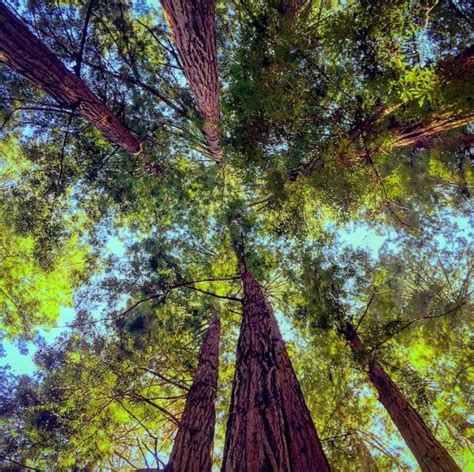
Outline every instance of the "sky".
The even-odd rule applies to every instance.
[[[353,223],[348,225],[338,234],[343,242],[358,249],[365,249],[376,257],[384,243],[390,235],[388,229],[385,234],[381,234],[366,225],[358,223],[353,225]],[[17,346],[8,341],[2,341],[4,356],[0,358],[0,366],[10,365],[12,373],[19,375],[29,375],[34,373],[36,369],[33,359],[36,350],[33,344],[29,342],[27,354],[22,354]],[[61,334],[64,326],[73,321],[75,313],[74,308],[62,307],[55,327],[49,330],[39,329],[40,335],[44,337],[48,343],[53,343],[56,338]],[[107,248],[109,254],[113,254],[119,257],[123,256],[125,251],[125,243],[115,235],[108,239]],[[282,316],[280,321],[283,335],[287,332],[290,337],[291,330],[289,324],[287,327]]]
[[[363,223],[349,223],[346,227],[338,231],[338,235],[341,241],[355,249],[364,249],[376,259],[384,243],[393,238],[395,232],[388,228],[376,230]],[[2,341],[3,355],[0,359],[0,366],[9,365],[13,373],[20,375],[24,374],[28,375],[34,373],[36,369],[33,359],[36,350],[33,344],[29,344],[27,354],[22,354],[17,346],[7,341]],[[62,307],[55,327],[47,331],[43,329],[38,330],[48,343],[52,343],[63,332],[63,327],[74,319],[75,312],[73,308],[67,307]],[[125,252],[125,245],[124,240],[116,236],[112,236],[108,238],[107,247],[108,254],[113,254],[120,258]],[[455,220],[459,228],[459,236],[464,235],[468,240],[472,238],[472,224],[467,217],[456,215]],[[278,316],[283,337],[291,338],[292,334],[291,327],[283,316]],[[439,234],[436,238],[443,238]],[[441,240],[441,246],[445,245]]]
[[[30,375],[34,373],[36,369],[33,359],[36,349],[33,343],[28,343],[28,352],[22,354],[17,346],[5,340],[1,343],[4,349],[0,349],[0,353],[3,352],[4,356],[0,357],[0,366],[4,366],[9,365],[12,372],[17,375]],[[56,338],[64,331],[64,326],[73,321],[75,314],[75,310],[70,307],[61,307],[60,314],[55,327],[49,330],[39,329],[39,334],[49,343],[53,343]],[[112,254],[118,257],[124,256],[125,250],[125,245],[123,241],[116,236],[111,236],[108,240],[106,247],[107,249],[106,255]]]

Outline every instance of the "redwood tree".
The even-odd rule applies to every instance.
[[[461,470],[456,464],[444,447],[440,444],[426,424],[373,355],[369,355],[356,331],[351,323],[347,322],[344,327],[342,333],[359,359],[364,359],[368,357],[368,373],[370,381],[377,391],[379,400],[385,408],[416,459],[423,472],[452,472]]]
[[[218,363],[220,332],[220,315],[218,310],[216,309],[201,347],[199,362],[192,385],[187,398],[186,405],[180,423],[169,462],[166,469],[167,472],[210,472],[212,464],[213,442],[216,412],[215,405],[218,375]]]
[[[287,22],[291,24],[294,20],[300,11],[303,7],[311,4],[313,0],[281,0],[280,5],[280,9],[284,18],[285,18]]]
[[[234,379],[229,418],[227,428],[222,471],[229,472],[240,470],[255,472],[264,470],[305,472],[316,471],[329,471],[330,469],[290,360],[275,317],[261,287],[250,271],[242,263],[241,272],[244,291],[242,326],[237,349],[236,370]]]
[[[417,121],[413,123],[397,123],[395,115],[401,104],[388,109],[382,106],[370,119],[365,121],[352,132],[351,142],[355,143],[367,132],[375,133],[378,127],[382,125],[389,130],[392,138],[389,149],[420,145],[424,146],[431,145],[431,141],[442,134],[465,126],[472,122],[474,115],[471,109],[467,109],[451,107],[441,113],[437,112],[431,113],[429,117],[423,121]],[[461,89],[472,80],[474,68],[474,47],[471,46],[458,55],[445,59],[438,64],[436,69],[444,85],[456,90]],[[366,156],[366,150],[362,149],[349,159],[355,162]],[[463,140],[465,136],[459,136],[459,143]],[[394,122],[387,126],[387,122]]]
[[[471,114],[463,117],[456,117],[448,116],[436,117],[426,124],[422,123],[418,123],[411,125],[406,125],[401,127],[395,131],[395,140],[393,144],[395,148],[398,148],[417,145],[423,145],[433,138],[438,136],[445,132],[468,125],[472,120],[474,115]],[[461,142],[464,136],[461,136],[459,140]]]
[[[219,140],[219,131],[220,109],[219,99],[220,89],[217,71],[217,60],[215,30],[215,0],[197,0],[193,1],[181,0],[161,0],[165,15],[172,31],[172,37],[176,44],[182,64],[184,74],[191,88],[198,112],[203,121],[202,130],[206,138],[212,158],[217,161],[221,160],[222,152]]]
[[[62,62],[55,56],[53,52],[36,37],[32,33],[23,22],[12,13],[4,4],[0,2],[0,60],[33,83],[64,106],[71,108],[97,128],[109,139],[131,153],[139,153],[141,149],[140,143],[132,134],[88,87],[81,79],[68,70]]]

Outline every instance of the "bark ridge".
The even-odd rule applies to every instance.
[[[160,0],[172,33],[172,37],[177,47],[185,76],[190,86],[199,116],[203,120],[202,131],[206,139],[212,158],[217,161],[221,161],[222,153],[220,142],[219,124],[220,118],[220,88],[217,71],[217,55],[215,29],[215,0]]]
[[[236,369],[226,436],[222,471],[227,472],[243,471],[248,472],[272,471],[277,472],[321,472],[330,470],[300,388],[274,315],[259,284],[248,270],[244,268],[242,275],[244,290],[243,317],[237,351]]]

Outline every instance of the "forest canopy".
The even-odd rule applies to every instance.
[[[474,47],[472,43],[474,7],[463,0],[0,0],[0,470],[73,471],[253,472],[400,471],[445,472],[474,470],[472,309],[474,144],[473,129]]]

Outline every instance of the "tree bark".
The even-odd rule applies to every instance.
[[[445,132],[468,125],[474,120],[474,114],[469,114],[462,117],[451,116],[439,117],[435,117],[427,123],[418,123],[411,125],[407,125],[397,128],[394,133],[395,139],[392,147],[399,148],[411,146],[431,147],[431,140],[436,137]],[[459,136],[459,142],[463,140],[463,136]]]
[[[211,155],[214,160],[220,161],[222,157],[222,150],[220,144],[219,122],[220,118],[220,87],[217,72],[217,59],[215,29],[215,0],[160,0],[172,33],[172,37],[177,47],[185,76],[190,86],[199,115],[204,121],[202,130],[208,144]]]
[[[218,375],[218,366],[220,331],[220,314],[216,309],[201,347],[199,361],[194,380],[188,395],[185,407],[174,443],[169,462],[166,468],[166,472],[210,472],[212,465],[214,432],[216,415],[215,405]]]
[[[32,34],[25,24],[11,12],[0,1],[0,60],[33,83],[46,93],[58,101],[61,105],[69,107],[97,128],[109,139],[134,155],[142,150],[139,142],[125,126],[113,114],[86,85],[82,80],[69,71],[61,61],[53,54],[51,50]]]
[[[462,472],[445,449],[437,440],[431,431],[379,363],[372,355],[368,360],[368,369],[369,379],[377,391],[379,400],[384,406],[398,430],[416,459],[423,472]],[[343,335],[349,343],[353,352],[361,358],[367,358],[368,355],[362,342],[353,326],[347,322]]]
[[[280,9],[284,18],[287,22],[289,24],[293,23],[298,14],[303,7],[309,5],[313,0],[281,0],[280,5]]]
[[[241,272],[244,290],[243,317],[237,351],[236,368],[234,379],[229,418],[227,427],[222,470],[226,472],[259,472],[263,471],[282,472],[295,472],[330,471],[329,465],[323,451],[282,338],[276,320],[260,286],[253,276],[246,268],[242,267]]]
[[[471,110],[449,110],[442,114],[434,115],[429,119],[424,122],[413,123],[409,124],[398,124],[390,130],[394,139],[391,146],[394,148],[400,148],[418,145],[425,146],[429,146],[432,139],[445,132],[465,126],[472,122],[474,115]],[[474,46],[472,46],[456,56],[443,60],[437,67],[437,73],[442,79],[444,83],[449,83],[453,90],[457,88],[462,89],[470,82],[474,67]],[[358,129],[353,132],[352,139],[354,141],[364,132],[370,128],[377,125],[378,122],[384,120],[390,120],[391,113],[382,107],[371,120],[364,122]],[[356,159],[364,156],[364,152],[362,151],[356,155]]]
[[[359,437],[355,437],[350,440],[351,447],[355,449],[360,459],[361,469],[362,472],[379,472],[379,469],[366,444],[365,444],[364,440]]]

